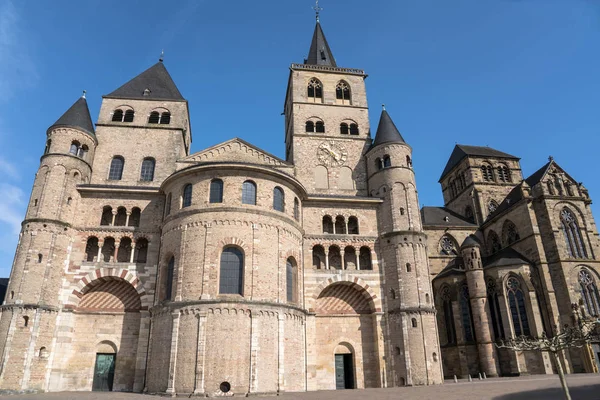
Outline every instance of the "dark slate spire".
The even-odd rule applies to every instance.
[[[396,127],[394,123],[388,113],[384,107],[382,111],[374,141],[373,142],[371,147],[374,147],[384,143],[394,142],[401,143],[406,143],[402,136]]]
[[[56,127],[72,127],[83,131],[95,138],[95,131],[85,96],[85,90],[84,95],[77,100],[48,130],[50,130]]]
[[[106,96],[107,97],[130,99],[150,99],[173,100],[184,100],[184,99],[161,60],[151,67]]]
[[[337,67],[337,65],[333,56],[318,19],[317,20],[308,56],[304,64],[311,65],[319,65]]]

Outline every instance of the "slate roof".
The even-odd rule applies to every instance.
[[[461,250],[464,247],[481,247],[481,244],[477,238],[473,235],[469,235],[463,242],[460,247],[461,247]]]
[[[541,181],[541,180],[544,176],[546,172],[549,168],[553,161],[550,161],[547,163],[527,178],[526,177],[525,182],[531,187],[532,187]]]
[[[3,302],[6,294],[9,281],[9,279],[7,278],[0,278],[0,305]]]
[[[494,254],[490,256],[483,259],[483,264],[484,268],[507,266],[523,264],[531,264],[531,262],[525,257],[515,250],[511,248],[505,248]]]
[[[372,148],[381,144],[394,142],[399,143],[406,143],[404,139],[397,128],[386,110],[384,109],[381,114],[375,138],[370,148]]]
[[[319,22],[317,21],[314,32],[309,52],[304,64],[311,65],[322,65],[326,66],[337,67],[337,65]]]
[[[150,99],[173,100],[185,100],[178,89],[167,70],[162,62],[158,62],[114,91],[104,97],[109,97],[129,99]],[[145,95],[146,88],[150,91]]]
[[[457,144],[453,150],[440,178],[440,181],[463,159],[468,156],[484,157],[499,158],[519,160],[520,158],[486,146],[474,146]]]
[[[86,99],[84,97],[80,97],[53,125],[48,128],[49,130],[55,127],[60,127],[60,126],[77,128],[86,132],[95,138],[95,132],[94,125],[92,121]]]
[[[494,212],[489,214],[486,220],[487,222],[493,218],[511,207],[523,198],[521,189],[519,185],[515,186],[498,206]]]
[[[440,278],[451,275],[461,275],[465,274],[465,270],[461,264],[458,263],[459,259],[454,259],[449,262],[447,266],[440,271],[440,273],[435,276],[434,279]]]
[[[437,226],[460,227],[467,227],[476,229],[477,225],[467,220],[458,214],[444,207],[436,207],[426,206],[421,209],[421,218],[424,226]],[[447,216],[448,221],[444,220]]]

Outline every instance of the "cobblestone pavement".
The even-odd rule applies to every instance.
[[[450,381],[443,385],[424,387],[415,387],[380,389],[325,391],[282,394],[276,398],[283,400],[366,400],[426,400],[430,399],[441,400],[563,400],[559,379],[556,375],[551,376],[544,375],[528,377],[489,379],[484,381],[464,382],[454,383]],[[61,392],[30,395],[0,396],[1,397],[22,400],[50,400],[54,399],[67,400],[148,400],[155,398],[146,395],[126,393],[71,392]],[[567,377],[573,400],[600,400],[600,374],[580,374]],[[267,397],[254,397],[254,399],[275,399],[274,395]]]

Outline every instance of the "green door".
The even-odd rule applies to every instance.
[[[336,385],[336,389],[354,389],[354,371],[353,367],[352,354],[335,354],[335,369]]]
[[[92,391],[112,391],[114,375],[115,363],[115,354],[105,354],[97,353],[94,374],[93,384]]]

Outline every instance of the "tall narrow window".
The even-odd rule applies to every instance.
[[[112,208],[111,206],[104,206],[103,208],[103,212],[102,212],[100,225],[103,226],[108,226],[112,225],[112,221],[113,217]]]
[[[191,206],[192,202],[192,188],[193,190],[192,184],[186,184],[184,187],[182,195],[182,208],[188,207]]]
[[[597,317],[600,316],[600,298],[598,290],[594,279],[588,270],[582,269],[578,274],[581,293],[586,313],[589,316]]]
[[[364,246],[360,248],[359,255],[359,269],[362,270],[372,270],[372,268],[371,251],[369,247]]]
[[[51,139],[47,140],[46,145],[44,150],[44,154],[48,154],[50,152],[51,144],[51,140],[49,140]]]
[[[317,102],[321,102],[322,100],[322,85],[320,81],[314,78],[312,78],[309,82],[307,88],[307,94],[309,101]]]
[[[444,319],[446,330],[446,334],[447,344],[450,345],[456,344],[456,333],[455,329],[452,302],[450,294],[450,288],[447,286],[442,289],[441,299],[442,297],[443,305]]]
[[[317,121],[315,124],[315,132],[318,133],[325,133],[325,129],[324,124],[322,121]]]
[[[348,124],[346,123],[341,123],[340,126],[340,133],[343,134],[348,134],[350,133]]]
[[[123,171],[124,165],[124,158],[120,156],[115,156],[112,160],[110,166],[108,179],[111,180],[121,180],[122,178]]]
[[[222,203],[223,201],[223,181],[220,179],[213,179],[210,184],[209,202],[212,203]]]
[[[334,233],[333,222],[332,217],[327,215],[322,218],[322,225],[323,233],[328,233],[332,234]]]
[[[88,262],[94,262],[98,254],[99,248],[99,241],[97,237],[88,237],[85,250],[86,256],[86,261]]]
[[[494,335],[494,340],[504,340],[505,338],[504,329],[500,309],[498,295],[494,281],[491,278],[487,283],[487,295],[490,312],[491,319]]]
[[[165,209],[165,216],[166,216],[170,215],[171,211],[172,194],[170,192],[167,196],[166,200]]]
[[[162,124],[170,124],[171,114],[168,112],[163,112],[161,115],[159,123]]]
[[[481,166],[481,168],[483,181],[490,182],[494,181],[493,169],[491,165],[487,164],[485,164]]]
[[[296,261],[291,257],[286,260],[286,297],[288,302],[296,302]]]
[[[474,333],[472,312],[469,293],[467,285],[463,285],[461,289],[461,297],[460,301],[461,311],[461,316],[465,337],[465,342],[471,342],[475,341],[475,337]]]
[[[384,168],[391,167],[391,160],[390,156],[386,155],[383,158],[383,166]]]
[[[165,299],[168,300],[172,300],[172,295],[173,295],[172,291],[173,287],[174,272],[175,264],[175,258],[171,257],[168,263],[167,270],[167,275],[165,285]]]
[[[576,219],[572,212],[566,207],[562,209],[560,215],[561,225],[561,229],[567,245],[567,249],[569,257],[574,258],[587,258],[587,252],[581,232]]]
[[[283,190],[279,187],[275,187],[273,193],[273,209],[277,211],[284,212],[284,194]]]
[[[351,125],[350,123],[350,134],[353,135],[359,135],[359,129],[357,124],[352,123]]]
[[[294,219],[298,221],[300,220],[300,206],[298,198],[295,198],[294,201]]]
[[[384,168],[384,164],[382,159],[381,158],[377,158],[375,161],[375,165],[377,170],[380,170]]]
[[[490,231],[488,234],[488,247],[490,254],[496,253],[498,251],[502,248],[502,246],[499,238],[495,231]]]
[[[311,133],[313,133],[315,130],[315,125],[313,121],[307,121],[305,125],[305,131]]]
[[[123,118],[123,122],[133,122],[134,118],[134,111],[130,109],[128,110],[126,110],[126,111]]]
[[[123,118],[123,110],[119,109],[117,109],[113,111],[112,120],[114,122],[122,122]]]
[[[498,177],[501,182],[509,182],[511,181],[510,174],[508,167],[505,165],[501,165],[497,167],[497,171]]]
[[[345,218],[342,216],[337,216],[335,220],[335,227],[334,225],[335,230],[335,234],[346,234],[346,225]]]
[[[158,124],[160,120],[160,115],[158,112],[154,111],[152,112],[151,112],[149,116],[148,123],[153,124]]]
[[[140,180],[143,181],[153,181],[154,176],[155,164],[155,160],[152,158],[145,158],[142,163],[140,176]]]
[[[351,103],[350,102],[350,88],[348,84],[344,81],[340,81],[336,86],[336,98],[338,101],[338,103],[347,104]]]
[[[77,156],[83,159],[85,159],[86,156],[89,150],[88,146],[87,145],[83,145],[78,149],[77,154]]]
[[[69,149],[70,154],[75,155],[75,157],[78,153],[80,147],[80,143],[76,141],[73,141],[70,147],[70,151]]]
[[[242,190],[242,204],[256,205],[256,185],[254,182],[250,181],[246,181],[243,183]]]
[[[507,293],[515,336],[530,336],[530,331],[526,309],[524,294],[520,286],[520,283],[518,279],[514,277],[510,277],[507,281],[506,288],[507,286]]]
[[[243,281],[244,261],[244,257],[242,253],[238,248],[232,247],[226,247],[221,254],[220,268],[219,291],[220,294],[236,294],[243,295]]]
[[[141,213],[141,209],[138,207],[133,207],[131,211],[130,218],[129,216],[128,226],[138,227],[140,225]]]
[[[512,221],[508,220],[507,219],[504,223],[503,227],[502,236],[503,242],[505,245],[509,245],[517,241],[518,240],[520,240],[520,236],[515,225]]]
[[[348,234],[359,234],[359,232],[358,219],[354,216],[352,216],[348,218]]]

